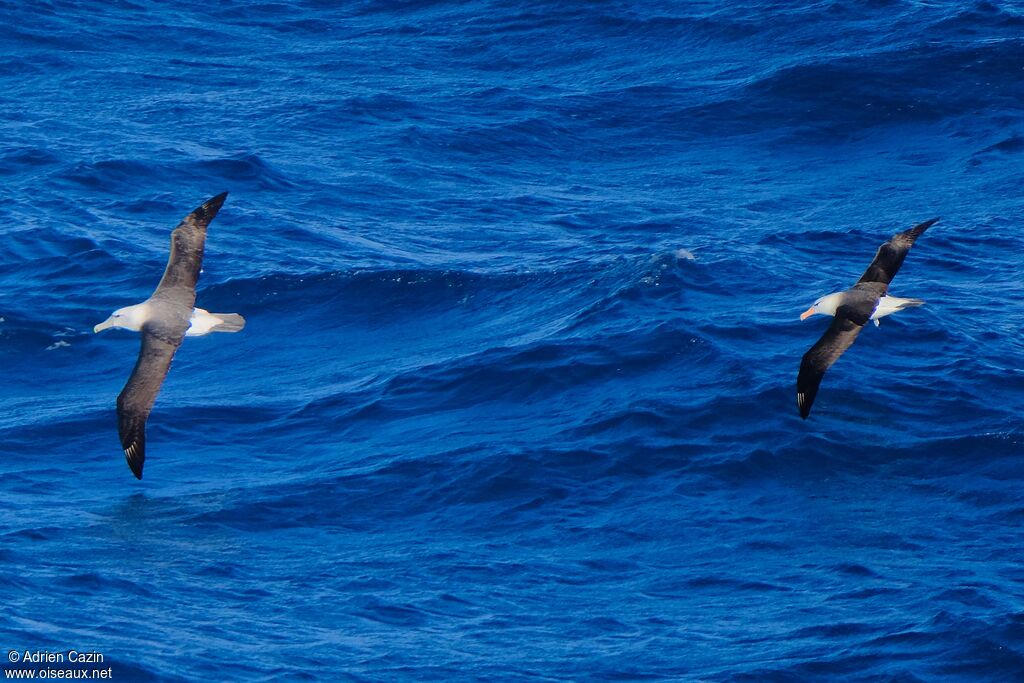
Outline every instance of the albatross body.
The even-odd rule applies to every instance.
[[[244,327],[245,322],[241,315],[212,313],[195,307],[195,288],[201,268],[207,227],[223,204],[227,196],[226,192],[212,198],[185,217],[172,233],[170,255],[163,277],[150,298],[139,304],[118,309],[105,321],[95,326],[95,333],[115,326],[141,332],[142,342],[138,359],[129,379],[117,400],[120,440],[129,466],[136,477],[141,479],[145,455],[145,425],[175,352],[185,336],[198,336],[217,331],[236,332]]]
[[[820,298],[800,316],[801,320],[816,314],[833,315],[833,321],[819,341],[803,356],[797,380],[797,402],[802,419],[808,417],[825,372],[852,344],[865,325],[872,320],[877,327],[881,318],[906,308],[923,305],[923,300],[889,296],[888,287],[917,238],[940,219],[935,218],[895,235],[879,248],[874,259],[859,281],[849,290],[833,293]]]

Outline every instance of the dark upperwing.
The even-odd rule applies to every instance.
[[[201,268],[207,227],[223,204],[228,193],[224,192],[208,200],[184,218],[172,233],[169,259],[163,276],[150,301],[153,318],[143,326],[141,346],[137,361],[130,377],[117,400],[120,440],[129,466],[136,477],[141,480],[145,458],[145,425],[169,369],[172,359],[188,328],[195,297],[195,288]]]
[[[934,218],[893,236],[879,248],[874,259],[858,282],[877,282],[888,285],[895,276],[916,239],[940,219]]]
[[[171,363],[174,354],[181,342],[181,338],[175,343],[155,334],[144,326],[140,352],[131,376],[117,399],[117,408],[120,440],[129,466],[136,477],[141,480],[145,454],[145,430],[146,422]]]
[[[846,350],[851,346],[873,312],[873,307],[865,317],[864,312],[847,305],[843,305],[838,308],[832,323],[816,344],[803,355],[797,381],[797,401],[801,416],[805,420],[808,416],[825,373]]]
[[[154,294],[168,294],[170,290],[184,289],[191,292],[194,301],[194,291],[201,268],[207,227],[222,206],[228,193],[224,192],[207,201],[184,218],[172,233],[169,259],[163,276]],[[187,305],[191,311],[194,302]]]

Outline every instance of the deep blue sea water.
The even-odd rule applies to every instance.
[[[689,2],[299,2],[51,2],[0,2],[0,212],[0,651],[100,651],[118,681],[471,680],[931,681],[1024,679],[1024,183],[1024,8],[1019,3],[876,0]],[[223,189],[231,196],[210,228],[197,305],[247,317],[244,332],[185,340],[150,419],[145,480],[132,478],[117,441],[115,400],[133,365],[139,342],[132,332],[91,332],[115,308],[146,299],[162,273],[172,227],[191,209]],[[929,301],[867,329],[827,376],[809,421],[800,420],[794,400],[797,366],[828,321],[796,318],[817,296],[852,285],[886,237],[938,214],[893,283],[893,293]]]

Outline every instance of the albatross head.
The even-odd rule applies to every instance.
[[[800,315],[800,319],[803,320],[815,314],[826,314],[831,316],[835,315],[837,309],[841,303],[844,292],[836,292],[820,298],[807,310]]]
[[[148,307],[149,306],[145,303],[135,305],[121,308],[115,311],[108,319],[94,327],[94,334],[109,328],[123,328],[135,331],[140,331],[147,319]]]

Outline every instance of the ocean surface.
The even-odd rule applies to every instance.
[[[559,681],[1007,681],[1024,679],[1024,8],[1019,3],[888,0],[677,2],[470,0],[466,2],[12,1],[0,1],[0,218],[0,659],[10,672],[9,653],[96,651],[119,681]],[[231,195],[209,230],[197,305],[247,317],[245,331],[185,340],[149,419],[146,478],[135,481],[119,448],[115,403],[139,350],[136,333],[91,331],[116,308],[146,299],[162,274],[172,227],[195,206],[225,189]],[[797,414],[794,386],[801,356],[828,327],[825,317],[797,318],[818,296],[853,285],[885,238],[934,216],[943,217],[912,249],[891,291],[929,301],[868,328],[828,374],[807,422]]]

